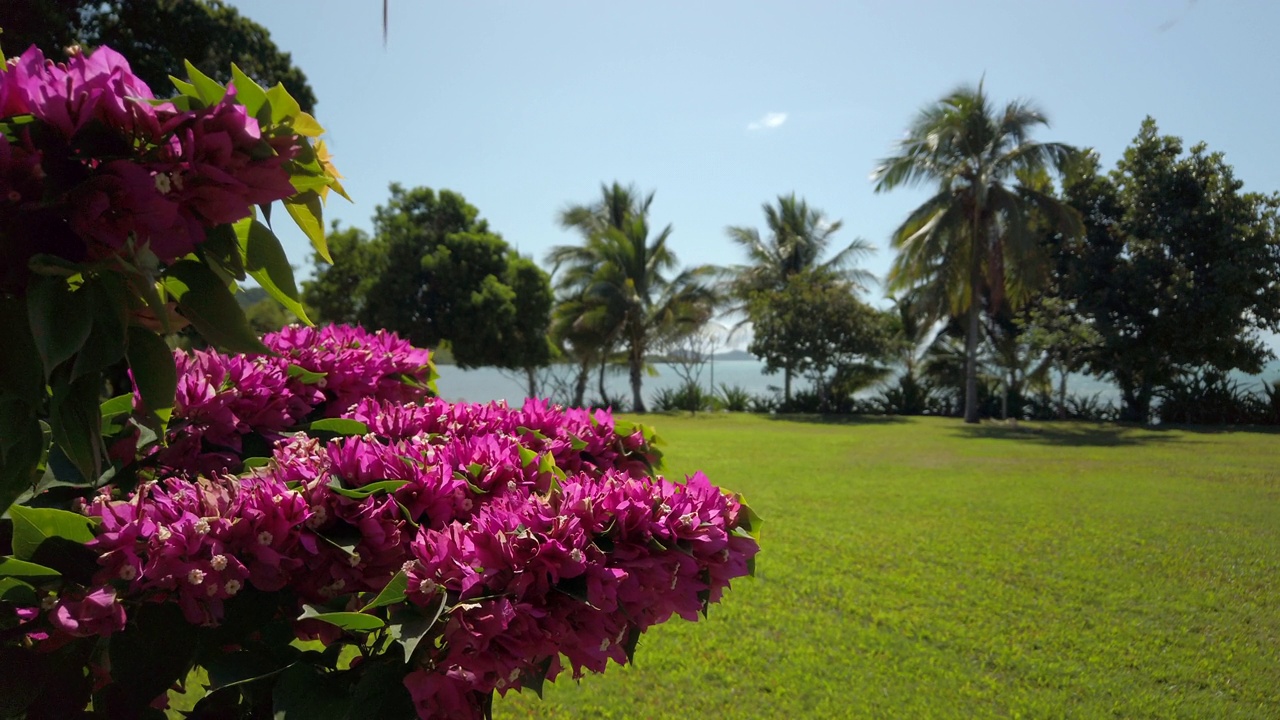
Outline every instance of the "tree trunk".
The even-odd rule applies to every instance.
[[[630,381],[633,394],[633,405],[631,409],[633,412],[642,413],[646,412],[642,394],[643,353],[638,352],[639,348],[634,348],[629,354],[630,363]]]
[[[1058,416],[1059,420],[1065,420],[1067,416],[1066,405],[1067,383],[1068,374],[1067,369],[1068,365],[1063,364],[1059,386],[1058,401]]]
[[[607,362],[607,352],[601,355],[598,377],[598,389],[600,396],[599,401],[603,404],[607,404],[609,400],[606,389],[605,382],[605,378]]]
[[[789,405],[791,398],[792,374],[791,367],[789,365],[784,368],[784,402]]]
[[[575,407],[583,407],[586,386],[589,378],[590,365],[589,360],[584,358],[580,365],[577,377],[575,383],[573,401],[572,405]]]
[[[536,368],[531,366],[524,367],[527,386],[527,398],[538,398],[539,395],[538,390]]]
[[[968,330],[966,336],[966,366],[964,423],[979,423],[979,415],[977,376],[977,352],[980,327],[980,297],[976,280],[973,284],[971,300],[968,312]]]

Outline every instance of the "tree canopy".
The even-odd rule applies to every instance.
[[[169,75],[180,72],[186,59],[207,75],[226,82],[232,62],[264,87],[282,83],[306,113],[312,112],[317,100],[302,71],[295,66],[289,53],[281,51],[272,41],[268,31],[221,0],[0,0],[0,22],[3,28],[0,43],[8,55],[16,54],[35,43],[51,57],[58,57],[64,48],[75,45],[94,46],[107,45],[129,58],[132,71],[161,96],[170,88]]]
[[[834,236],[842,228],[842,220],[829,221],[821,210],[809,207],[806,201],[793,193],[787,196],[778,196],[776,204],[763,204],[767,232],[764,236],[755,227],[731,226],[726,230],[729,237],[746,252],[749,262],[727,268],[730,290],[737,302],[737,309],[747,310],[748,319],[753,319],[750,305],[759,293],[784,290],[792,277],[802,273],[820,271],[837,275],[860,289],[865,289],[874,279],[871,273],[853,264],[860,258],[873,252],[874,248],[862,238],[856,238],[829,258],[825,258]],[[790,401],[793,374],[797,369],[784,364],[784,399]]]
[[[315,280],[308,283],[305,296],[322,320],[339,322],[354,318],[367,327],[390,329],[416,344],[433,348],[447,342],[459,367],[494,366],[518,371],[545,364],[551,356],[547,336],[552,298],[549,277],[530,260],[517,254],[479,215],[479,211],[456,192],[422,187],[407,190],[393,183],[389,202],[376,209],[372,239],[357,231],[337,232],[331,248],[336,264],[318,266]]]
[[[1103,175],[1091,154],[1065,184],[1066,196],[1084,218],[1087,233],[1073,261],[1071,294],[1102,340],[1088,357],[1092,372],[1112,377],[1121,390],[1124,419],[1147,421],[1156,392],[1182,377],[1206,369],[1258,373],[1271,354],[1258,337],[1258,329],[1275,330],[1280,320],[1280,197],[1246,192],[1223,156],[1198,143],[1185,152],[1181,138],[1160,134],[1155,120],[1148,118],[1114,170]]]
[[[890,350],[888,317],[859,300],[851,283],[828,271],[818,269],[795,273],[788,278],[782,287],[756,291],[748,304],[748,312],[753,322],[753,338],[748,350],[763,359],[768,373],[788,369],[813,376],[820,400],[824,404],[831,389],[842,395],[855,388],[841,386],[840,380],[864,374],[865,369],[885,358]]]
[[[646,354],[663,338],[700,326],[709,318],[717,301],[713,289],[703,281],[712,273],[709,268],[697,268],[670,275],[679,264],[668,243],[672,230],[670,224],[652,236],[648,216],[653,194],[643,196],[634,188],[615,183],[602,187],[600,200],[591,204],[570,206],[561,213],[562,226],[578,230],[584,238],[581,245],[557,246],[550,251],[549,260],[562,273],[558,282],[562,297],[573,301],[580,317],[568,323],[594,326],[598,337],[626,345],[634,412],[643,412],[642,377]]]
[[[1033,213],[1062,234],[1079,233],[1079,215],[1053,196],[1019,180],[1023,177],[1040,175],[1047,170],[1061,170],[1077,152],[1068,145],[1030,141],[1031,130],[1049,123],[1044,113],[1027,101],[1015,101],[996,111],[981,85],[976,88],[963,86],[920,112],[897,147],[897,154],[883,160],[873,173],[877,192],[924,182],[936,184],[937,193],[915,209],[893,234],[891,244],[898,251],[888,277],[889,290],[896,292],[923,285],[948,301],[951,313],[967,315],[965,422],[978,422],[977,359],[984,296],[994,306],[1007,299],[1015,305],[1029,298],[1044,277],[1043,234],[1032,223]]]

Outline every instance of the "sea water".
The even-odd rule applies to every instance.
[[[464,370],[452,365],[437,366],[440,377],[437,384],[441,397],[453,401],[485,402],[503,400],[513,405],[521,404],[526,395],[524,374],[488,368]],[[765,363],[758,360],[720,360],[702,367],[698,382],[704,389],[719,388],[724,385],[741,387],[754,396],[780,394],[783,378],[781,373],[769,375],[764,374]],[[1097,398],[1100,403],[1119,402],[1119,393],[1115,385],[1106,380],[1086,375],[1071,375],[1068,379],[1068,392],[1073,395]],[[655,394],[664,388],[676,388],[683,384],[683,380],[672,365],[657,362],[643,378],[643,392],[646,403],[652,405]],[[610,398],[623,398],[630,404],[631,391],[626,367],[615,367],[606,372],[605,386]],[[1267,365],[1260,377],[1238,373],[1231,376],[1244,389],[1258,392],[1263,381],[1280,382],[1280,360]],[[595,400],[598,395],[598,370],[593,369],[587,385],[586,400]],[[883,390],[884,384],[862,391],[859,396],[871,397]],[[809,383],[805,378],[794,378],[793,389],[808,389]],[[571,381],[573,369],[566,367],[557,374],[564,380]],[[543,389],[539,393],[546,396],[549,390]]]

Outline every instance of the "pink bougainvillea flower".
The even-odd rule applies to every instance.
[[[108,636],[123,629],[126,622],[126,613],[116,596],[116,591],[109,587],[99,587],[80,599],[60,598],[49,618],[52,625],[63,632],[76,637],[87,637],[97,635]]]

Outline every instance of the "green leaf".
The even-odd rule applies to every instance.
[[[33,606],[39,602],[39,598],[33,586],[14,577],[0,577],[0,602],[6,602],[20,605]]]
[[[27,309],[32,335],[47,378],[52,375],[53,370],[80,350],[88,338],[92,328],[92,310],[88,292],[73,292],[62,277],[34,276],[30,282],[27,292]]]
[[[536,663],[534,669],[527,669],[522,672],[520,678],[520,684],[522,689],[527,689],[531,690],[541,699],[543,696],[543,687],[552,662],[552,658],[547,658],[540,662]]]
[[[292,267],[279,240],[268,226],[251,217],[235,223],[233,227],[238,241],[245,269],[270,296],[308,325],[312,324],[307,316],[296,285]]]
[[[82,377],[68,384],[61,378],[55,379],[50,407],[50,423],[53,439],[86,479],[93,479],[99,476],[104,452],[101,433],[101,419],[98,401],[99,397],[100,378],[96,375]]]
[[[0,665],[5,671],[0,674],[0,717],[25,717],[28,706],[39,699],[50,681],[48,667],[51,661],[50,656],[13,646],[0,647]]]
[[[313,116],[305,112],[300,112],[292,119],[291,126],[293,132],[304,137],[308,137],[313,138],[318,137],[324,133],[324,129],[316,120]]]
[[[116,275],[109,274],[96,278],[85,285],[79,292],[86,294],[91,310],[91,328],[88,338],[77,354],[71,375],[73,380],[85,375],[98,374],[124,357],[126,346],[125,332],[128,321],[128,297],[124,281]]]
[[[348,631],[365,632],[381,628],[386,625],[380,618],[358,612],[320,612],[310,605],[303,605],[304,611],[298,620],[312,619],[327,623]]]
[[[344,720],[349,712],[350,700],[343,685],[334,681],[331,675],[325,676],[306,663],[297,663],[284,670],[279,676],[272,693],[273,720]]]
[[[396,573],[374,600],[361,609],[362,612],[402,602],[406,599],[406,594],[408,579],[403,570]]]
[[[182,611],[175,603],[144,603],[130,610],[130,621],[124,631],[112,635],[108,640],[113,681],[94,698],[94,709],[108,717],[135,717],[155,699],[188,674],[193,665],[197,646],[198,626],[186,621]]]
[[[309,430],[314,431],[331,433],[342,436],[358,436],[368,434],[370,428],[364,423],[356,420],[341,418],[328,418],[315,421],[310,424]]]
[[[521,464],[522,468],[527,468],[538,459],[538,452],[522,446],[518,446],[518,450],[521,460]]]
[[[229,653],[218,653],[208,660],[201,663],[207,671],[211,691],[264,679],[279,673],[285,669],[267,655],[254,651],[240,650]]]
[[[198,248],[198,252],[207,262],[211,260],[227,274],[239,281],[245,280],[246,276],[243,256],[238,238],[233,226],[229,224],[221,224],[210,229],[206,235],[206,239]]]
[[[516,430],[517,434],[530,435],[540,440],[547,440],[547,436],[541,432],[524,426],[519,426]]]
[[[133,375],[135,386],[142,398],[144,410],[152,413],[164,423],[168,422],[174,403],[177,381],[177,374],[173,352],[159,335],[140,327],[129,327],[128,332],[128,345],[127,356]]]
[[[325,378],[328,373],[320,372],[313,372],[299,366],[290,364],[287,369],[287,376],[296,379],[305,384],[314,384]]]
[[[127,414],[132,412],[133,406],[133,394],[123,394],[114,397],[100,404],[100,414],[103,420],[107,420],[122,414]]]
[[[11,557],[0,557],[0,577],[21,577],[25,578],[40,577],[56,577],[60,575],[58,571],[44,566]]]
[[[581,451],[587,447],[587,443],[576,435],[570,434],[569,436],[571,447],[575,451]]]
[[[171,75],[169,77],[171,82],[181,95],[191,98],[199,98],[199,93],[196,87],[192,84],[175,76]],[[180,107],[178,109],[190,109]]]
[[[84,543],[93,539],[93,521],[85,516],[66,511],[47,508],[31,508],[15,505],[8,509],[13,522],[13,538],[12,543],[14,554],[20,560],[31,560],[42,543],[52,538],[61,538],[77,543]]]
[[[360,667],[360,676],[352,695],[351,706],[345,720],[385,720],[389,718],[411,718],[417,716],[412,698],[403,682],[405,676],[412,670],[394,658],[385,656],[365,661]]]
[[[23,299],[0,294],[0,385],[0,396],[8,395],[30,406],[41,404],[45,394],[46,378],[43,371],[40,355],[31,332],[26,303]]]
[[[740,493],[734,496],[741,506],[741,511],[739,514],[739,526],[749,532],[752,538],[759,543],[761,538],[761,531],[764,521],[747,503],[744,497]]]
[[[266,98],[271,107],[271,124],[280,124],[295,117],[302,112],[299,104],[287,91],[282,84],[278,84],[266,91]]]
[[[233,63],[231,67],[232,79],[235,89],[237,102],[243,106],[248,114],[255,117],[267,98],[265,90],[255,81],[247,75]]]
[[[404,652],[404,663],[410,663],[417,647],[443,615],[447,604],[447,595],[441,591],[436,609],[429,615],[424,615],[421,608],[405,606],[392,612],[388,626],[388,632],[392,639],[401,645]]]
[[[267,466],[270,462],[272,458],[264,457],[247,457],[242,462],[242,466],[244,470],[249,470]]]
[[[622,644],[629,664],[634,664],[634,656],[637,645],[642,632],[638,626],[632,625],[627,625],[627,634]]]
[[[0,402],[0,514],[22,495],[30,489],[37,479],[37,470],[46,447],[46,441],[42,427],[32,411],[20,402]]]
[[[197,97],[207,105],[213,105],[221,101],[226,94],[226,87],[204,74],[189,61],[183,61],[191,85],[194,89]]]
[[[354,499],[363,499],[380,492],[391,493],[408,484],[408,481],[400,480],[385,480],[372,483],[356,488],[349,488],[342,486],[338,478],[332,477],[327,486],[340,495]]]
[[[248,323],[241,308],[227,287],[212,270],[200,262],[188,259],[178,261],[167,268],[163,282],[164,287],[178,301],[178,308],[207,341],[225,351],[234,352],[271,354],[269,350],[262,344]]]
[[[328,263],[332,265],[333,261],[327,247],[323,222],[322,203],[319,195],[314,191],[305,191],[283,201],[285,208],[298,226],[309,239],[317,254]]]

